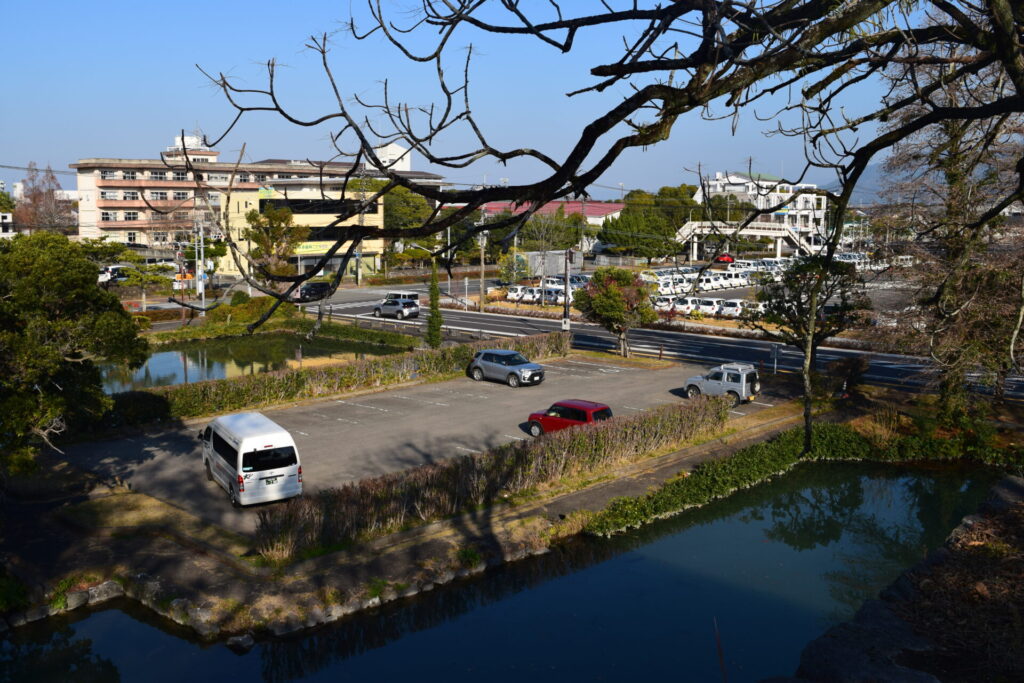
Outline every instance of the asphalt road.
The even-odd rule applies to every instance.
[[[561,399],[582,398],[608,403],[616,415],[628,415],[663,403],[683,401],[680,390],[686,378],[702,371],[701,367],[683,364],[660,370],[619,367],[585,359],[565,359],[547,365],[547,378],[542,385],[512,389],[502,384],[461,379],[382,391],[339,400],[328,400],[264,412],[292,433],[299,449],[307,491],[429,463],[457,455],[480,452],[502,443],[533,438],[524,431],[528,414]],[[78,466],[108,478],[116,476],[131,484],[132,489],[164,500],[216,524],[245,533],[254,530],[257,512],[265,505],[234,511],[220,487],[206,481],[201,465],[200,444],[196,437],[202,423],[153,435],[77,444],[67,448],[67,457]],[[732,413],[735,417],[760,410],[779,399],[769,376],[758,402],[738,406]]]

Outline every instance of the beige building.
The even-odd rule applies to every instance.
[[[352,170],[352,164],[332,162],[312,165],[308,160],[267,159],[248,163],[220,162],[218,151],[203,146],[200,136],[177,137],[156,159],[87,158],[69,166],[77,171],[80,237],[106,237],[111,241],[170,249],[177,243],[192,242],[200,231],[208,237],[221,238],[222,226],[229,226],[235,239],[247,225],[243,216],[252,208],[261,209],[269,201],[292,208],[297,224],[316,228],[310,241],[299,246],[295,260],[302,269],[313,266],[315,256],[324,254],[333,242],[328,224],[336,218],[340,204],[354,199],[341,197],[341,183]],[[399,173],[423,183],[442,185],[442,176],[412,170],[409,151],[394,143],[378,148],[378,155]],[[377,269],[384,245],[381,240],[367,240],[361,246],[359,259],[363,270]],[[379,202],[377,208],[347,222],[383,226],[383,206]],[[206,198],[197,195],[197,184],[192,172],[183,169],[186,153],[207,192]],[[219,273],[238,274],[230,256],[219,263]],[[320,197],[321,182],[329,199]],[[365,177],[374,177],[372,169],[364,170]]]

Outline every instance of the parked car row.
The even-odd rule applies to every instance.
[[[748,317],[759,317],[765,310],[765,303],[741,299],[733,299],[686,297],[658,296],[651,299],[656,311],[663,313],[671,312],[677,315],[692,315],[698,313],[703,316],[731,318]]]

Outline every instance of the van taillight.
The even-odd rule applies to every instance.
[[[298,482],[302,484],[303,480],[302,469],[301,464],[298,469]]]
[[[238,475],[237,479],[238,487],[238,491],[239,493],[244,492],[245,489],[244,484],[244,480],[242,476],[243,475]]]

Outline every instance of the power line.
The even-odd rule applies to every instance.
[[[29,171],[33,170],[38,171],[45,171],[48,169],[41,169],[37,167],[27,167],[11,165],[0,164],[0,168]],[[51,168],[49,171],[56,174],[76,176],[78,174],[72,171],[56,170]]]

